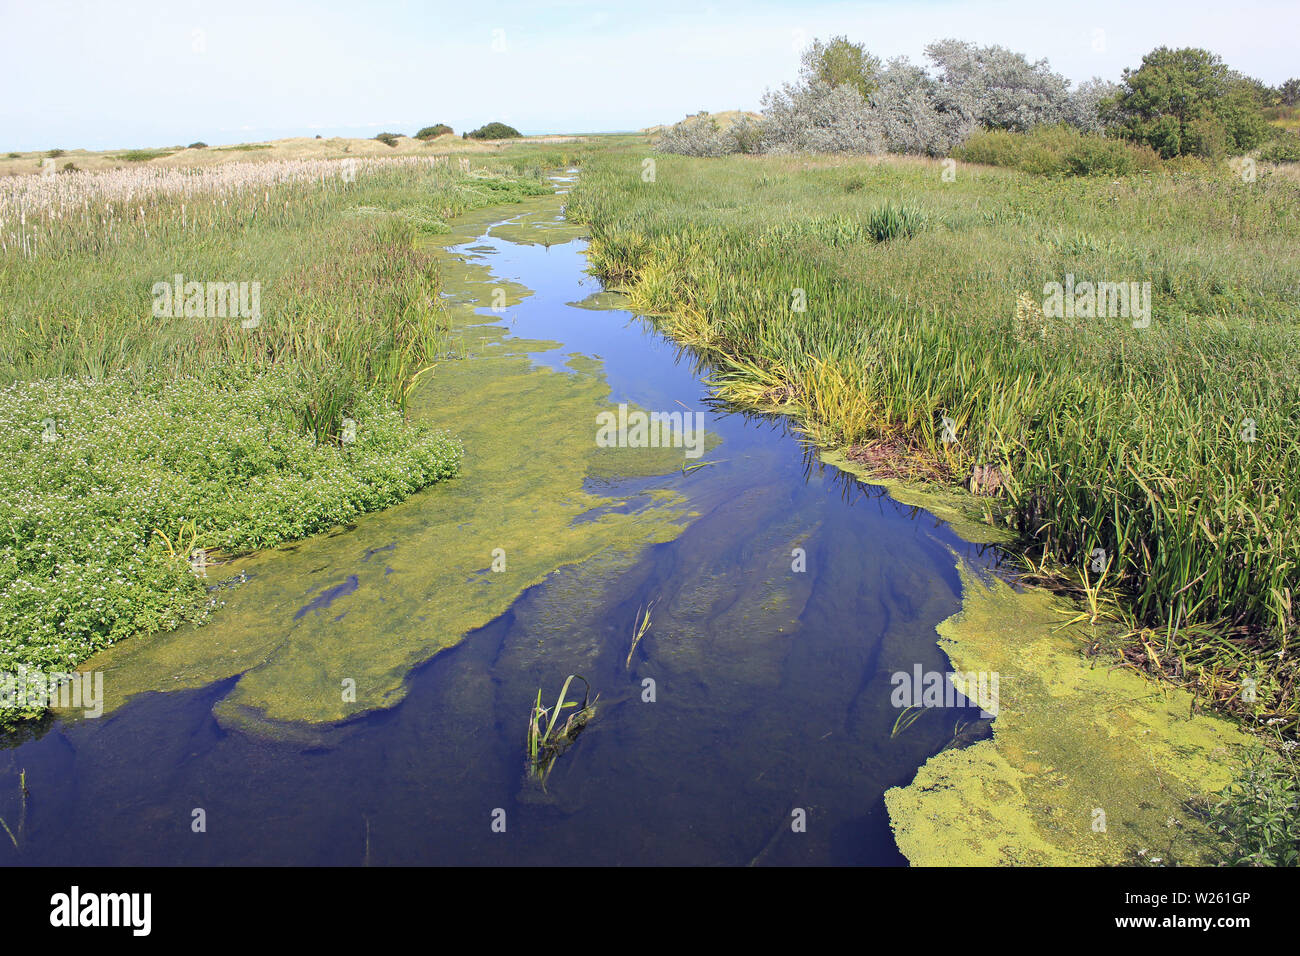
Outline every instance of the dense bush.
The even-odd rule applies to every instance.
[[[452,128],[445,124],[435,124],[435,125],[422,128],[416,133],[415,138],[422,140],[428,140],[436,138],[443,135],[450,134],[454,132]]]
[[[1259,158],[1264,161],[1274,163],[1295,163],[1300,162],[1300,136],[1290,133],[1286,133],[1265,144],[1259,152]]]
[[[207,148],[207,143],[200,141],[192,143],[186,148],[193,149],[203,149]]]
[[[1084,133],[1063,124],[1053,127],[1040,127],[1025,134],[996,130],[977,132],[953,151],[953,156],[965,162],[1014,168],[1041,175],[1128,175],[1160,168],[1160,162],[1153,150],[1096,134]]]
[[[397,147],[399,140],[399,135],[387,132],[381,132],[374,137],[374,139],[381,142],[390,147]]]
[[[826,45],[817,43],[805,54],[802,80],[765,95],[761,147],[768,152],[798,151],[872,153],[890,152],[943,157],[979,129],[1025,131],[1038,126],[1064,123],[1092,133],[1101,130],[1099,106],[1117,87],[1095,78],[1071,92],[1068,79],[1050,70],[1046,61],[1030,62],[1022,55],[998,46],[981,47],[956,40],[942,40],[925,48],[930,69],[896,57],[884,67],[841,37]],[[713,155],[734,150],[721,140],[705,144],[702,135],[696,144],[710,148],[694,155]],[[1046,165],[1057,165],[1045,156]]]
[[[518,130],[506,124],[498,122],[491,122],[482,127],[467,133],[468,138],[483,139],[495,139],[518,138],[522,135]]]
[[[693,156],[720,156],[740,152],[752,152],[756,150],[760,133],[758,129],[745,118],[727,129],[722,129],[716,119],[704,112],[686,119],[663,131],[656,140],[655,149],[662,152]]]
[[[867,102],[855,88],[845,85],[833,88],[818,80],[798,86],[787,84],[779,91],[766,93],[763,100],[764,114],[762,137],[763,149],[768,152],[819,152],[882,153],[885,146],[878,122],[871,116]]]
[[[718,156],[741,151],[796,152],[898,153],[945,156],[979,130],[1024,133],[1060,124],[1090,135],[1113,130],[1136,146],[1148,146],[1164,158],[1189,154],[1213,161],[1257,147],[1269,134],[1263,111],[1283,102],[1283,93],[1232,71],[1207,50],[1157,50],[1145,57],[1141,69],[1125,71],[1123,86],[1094,77],[1072,90],[1069,79],[1051,70],[1046,60],[1033,61],[1004,47],[946,39],[926,46],[927,67],[898,56],[883,67],[864,47],[841,36],[813,43],[803,54],[799,81],[763,95],[763,122],[740,133],[721,129],[698,117],[689,118],[661,136],[659,150],[698,156]],[[1043,142],[989,141],[981,149],[1016,153],[1015,160],[998,163],[1043,173],[1120,174],[1151,167],[1148,155],[1087,139],[1058,150]]]

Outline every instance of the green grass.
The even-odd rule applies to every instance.
[[[1111,177],[1050,177],[962,164],[947,183],[940,163],[831,157],[658,157],[655,183],[639,178],[645,146],[629,146],[591,157],[568,205],[569,216],[590,224],[592,270],[660,320],[668,334],[708,354],[719,394],[739,404],[793,413],[812,442],[828,447],[873,443],[903,447],[932,473],[963,483],[976,465],[996,464],[1004,479],[998,519],[1010,522],[1026,554],[1077,574],[1096,547],[1106,549],[1123,613],[1150,665],[1198,687],[1219,704],[1261,721],[1278,717],[1293,732],[1300,710],[1294,689],[1293,602],[1300,589],[1300,543],[1293,526],[1300,509],[1300,393],[1297,389],[1297,304],[1300,300],[1300,186],[1266,173],[1250,184],[1237,177],[1164,173]],[[1045,319],[1044,283],[1077,280],[1151,283],[1152,325],[1133,329],[1130,319]],[[923,211],[927,228],[877,243],[870,227],[889,203]],[[1237,691],[1247,675],[1259,681],[1258,700],[1244,705]],[[1242,440],[1246,418],[1254,419],[1256,442]],[[944,417],[955,422],[955,441],[944,441]]]

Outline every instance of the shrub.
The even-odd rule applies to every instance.
[[[1238,866],[1300,866],[1300,777],[1292,759],[1261,755],[1248,762],[1238,776],[1223,792],[1221,801],[1209,809],[1212,828],[1225,840],[1228,847],[1225,863]]]
[[[116,158],[130,162],[146,162],[156,158],[167,156],[172,154],[172,150],[158,149],[154,150],[142,149],[129,150],[119,154]]]
[[[10,152],[6,155],[11,159],[21,158],[21,154],[17,152]]]
[[[498,122],[491,122],[480,128],[469,132],[467,137],[478,139],[494,139],[519,138],[522,134],[511,126]]]
[[[763,126],[762,122],[754,120],[750,117],[742,115],[728,128],[727,133],[734,139],[737,152],[749,154],[761,152]]]
[[[1018,168],[1025,151],[1027,139],[1023,136],[1000,130],[976,132],[960,146],[953,150],[952,155],[964,162],[1003,167]]]
[[[717,121],[705,112],[686,119],[663,131],[654,145],[655,151],[692,156],[721,156],[741,151],[735,135],[721,129]]]
[[[399,135],[387,132],[383,132],[376,135],[374,139],[381,142],[390,147],[395,147],[398,145]]]
[[[1039,127],[1025,134],[994,130],[977,132],[952,152],[953,156],[966,162],[1009,167],[1040,175],[1105,175],[1116,176],[1156,170],[1162,167],[1159,158],[1152,149],[1091,133],[1084,133],[1063,124],[1052,127]]]
[[[415,138],[421,140],[430,140],[443,135],[451,134],[454,132],[452,128],[445,124],[437,124],[423,128],[416,133]]]
[[[207,148],[207,143],[200,141],[192,143],[186,148],[193,149],[203,149]]]
[[[1255,148],[1266,136],[1267,126],[1259,103],[1248,82],[1230,70],[1219,57],[1203,49],[1160,47],[1145,56],[1139,69],[1125,69],[1122,89],[1100,107],[1103,115],[1128,140],[1153,147],[1163,158],[1192,154],[1212,159],[1229,151],[1244,151]]]
[[[48,151],[46,155],[50,158],[59,158],[65,154],[65,150],[56,148]]]
[[[838,152],[880,154],[886,150],[879,122],[872,116],[867,102],[855,88],[845,85],[833,89],[819,81],[798,87],[787,84],[779,91],[764,95],[763,150],[767,152]]]
[[[1265,145],[1259,152],[1259,159],[1266,162],[1277,163],[1295,163],[1300,162],[1300,136],[1293,134],[1284,134]]]
[[[1222,121],[1212,116],[1205,116],[1192,121],[1184,128],[1182,150],[1186,154],[1194,155],[1215,162],[1225,157],[1233,144],[1229,140],[1228,132]]]
[[[1160,165],[1159,157],[1148,147],[1131,145],[1118,140],[1097,135],[1078,136],[1065,152],[1064,159],[1068,173],[1079,176],[1096,175],[1121,176],[1158,169]]]

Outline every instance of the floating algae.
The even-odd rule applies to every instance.
[[[885,799],[900,850],[915,865],[1118,865],[1153,858],[1187,864],[1206,862],[1212,847],[1211,834],[1185,807],[1189,799],[1222,789],[1231,779],[1234,758],[1252,745],[1251,739],[1223,719],[1192,714],[1192,696],[1183,690],[1156,684],[1128,669],[1088,660],[1079,652],[1086,627],[1079,624],[1054,633],[1065,617],[1065,608],[1052,594],[1034,589],[1018,594],[999,580],[986,584],[960,564],[964,585],[963,609],[937,627],[955,671],[999,673],[1001,690],[993,737],[963,749],[946,749],[926,762],[908,786],[888,790]]]
[[[609,407],[609,390],[598,361],[574,355],[563,372],[535,365],[528,357],[540,343],[512,338],[487,310],[495,288],[507,289],[507,301],[519,302],[529,292],[495,278],[488,267],[446,251],[440,254],[454,339],[463,347],[428,373],[410,396],[409,414],[459,436],[466,448],[461,475],[345,530],[233,561],[224,571],[248,576],[209,624],[124,642],[92,658],[84,667],[103,671],[109,711],[139,692],[206,686],[227,678],[239,678],[215,710],[222,722],[281,736],[312,733],[301,725],[338,721],[401,701],[410,670],[507,610],[519,595],[557,570],[603,553],[634,555],[647,545],[674,539],[690,516],[680,494],[655,488],[639,496],[636,510],[613,510],[619,501],[587,491],[588,478],[676,472],[682,457],[648,455],[644,449],[597,449],[596,414]],[[473,238],[501,212],[479,209],[441,241],[453,244]],[[515,223],[514,233],[547,228],[539,200],[528,222]]]

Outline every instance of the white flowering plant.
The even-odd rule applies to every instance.
[[[64,378],[11,384],[0,391],[0,624],[0,673],[13,673],[19,665],[48,672],[69,671],[99,649],[130,635],[168,630],[207,617],[215,604],[205,581],[190,566],[194,548],[218,558],[313,534],[390,505],[458,471],[460,443],[440,432],[405,421],[401,410],[382,396],[363,391],[348,415],[357,424],[352,442],[319,442],[300,427],[290,406],[297,392],[287,371],[252,376],[227,369],[225,375],[149,382],[120,379],[92,382]],[[32,714],[0,711],[0,723]]]

